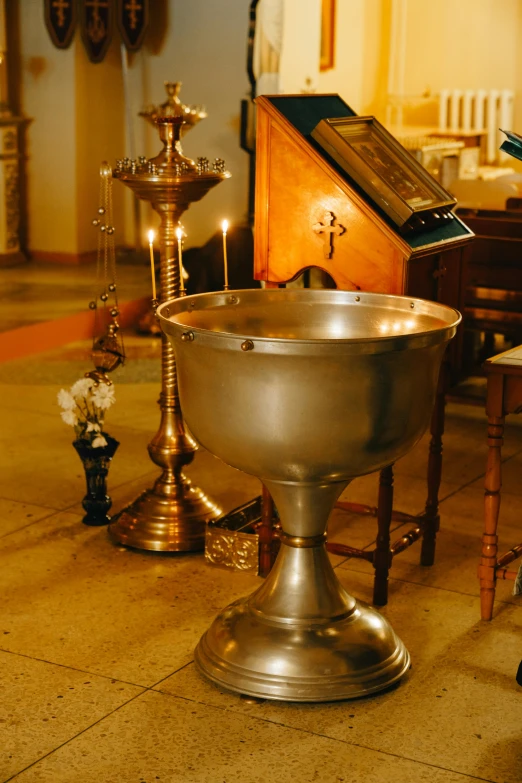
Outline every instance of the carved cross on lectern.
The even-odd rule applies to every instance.
[[[335,218],[332,212],[328,212],[323,216],[324,224],[318,222],[312,226],[313,231],[318,234],[323,234],[323,243],[324,257],[327,259],[331,258],[334,249],[333,246],[333,240],[334,234],[339,236],[344,233],[345,229],[342,225],[332,226]]]

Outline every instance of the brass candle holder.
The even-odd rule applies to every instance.
[[[140,549],[163,551],[186,551],[203,550],[206,523],[220,516],[222,510],[198,488],[192,485],[183,473],[184,467],[192,462],[197,447],[195,441],[185,428],[180,409],[174,352],[166,336],[162,334],[162,384],[159,402],[161,413],[160,428],[148,446],[150,459],[163,470],[153,486],[140,495],[134,502],[113,518],[109,528],[110,537],[118,543]],[[160,247],[160,271],[159,304],[180,296],[180,267],[176,257],[177,238],[175,233],[180,217],[192,203],[199,200],[213,187],[230,176],[222,159],[216,159],[212,165],[206,158],[198,158],[196,163],[182,155],[180,139],[184,116],[159,117],[156,122],[164,148],[157,156],[147,161],[144,157],[135,161],[119,160],[112,175],[133,191],[137,197],[149,202],[161,218],[158,236]]]
[[[201,105],[188,105],[181,102],[179,95],[181,89],[182,83],[178,82],[165,81],[164,84],[167,95],[167,100],[163,103],[157,106],[151,106],[138,113],[144,118],[154,125],[158,118],[177,116],[182,116],[185,121],[181,129],[182,136],[199,122],[207,117],[207,113]]]

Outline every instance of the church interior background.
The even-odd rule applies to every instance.
[[[147,26],[137,51],[127,51],[114,20],[112,38],[101,62],[90,61],[80,28],[103,3],[78,2],[76,30],[67,48],[55,47],[45,21],[45,7],[59,11],[57,0],[0,0],[0,131],[4,136],[0,175],[4,203],[0,211],[0,583],[0,781],[70,783],[273,781],[460,783],[473,780],[516,783],[522,780],[521,691],[515,677],[522,657],[522,608],[511,581],[498,579],[492,620],[482,620],[478,568],[481,556],[488,452],[485,379],[481,361],[521,344],[522,292],[518,209],[522,206],[522,162],[499,151],[503,130],[522,131],[522,0],[331,0],[150,0]],[[219,568],[199,551],[154,551],[154,547],[126,545],[103,526],[83,524],[86,472],[72,444],[74,431],[61,419],[56,396],[90,371],[93,330],[100,327],[88,305],[107,283],[104,270],[115,261],[119,332],[125,343],[125,362],[111,374],[116,401],[107,411],[105,428],[119,443],[106,479],[114,519],[158,479],[148,448],[159,422],[158,396],[165,379],[165,351],[151,315],[151,254],[160,284],[157,212],[113,177],[111,237],[99,231],[100,163],[158,156],[161,146],[157,127],[141,115],[166,102],[165,81],[181,82],[180,99],[205,116],[182,138],[183,154],[232,174],[182,214],[187,293],[218,290],[224,285],[222,220],[227,220],[230,288],[260,287],[253,268],[258,204],[253,204],[255,130],[247,46],[254,16],[257,21],[251,51],[257,95],[339,95],[357,115],[374,116],[420,160],[435,139],[444,153],[428,169],[455,197],[464,224],[483,216],[499,221],[506,236],[497,234],[490,259],[503,300],[484,315],[489,304],[471,298],[465,304],[460,375],[447,394],[440,500],[440,524],[434,565],[420,565],[418,543],[392,560],[387,603],[378,607],[408,648],[412,664],[398,685],[360,698],[305,703],[257,697],[223,688],[202,677],[194,663],[194,648],[221,609],[263,584],[255,569]],[[226,514],[261,495],[260,481],[199,448],[185,473]],[[503,443],[499,553],[520,546],[522,430],[516,415],[507,417]],[[399,540],[424,511],[430,431],[394,467],[394,506],[412,517],[393,517],[391,538]],[[370,552],[377,536],[376,521],[361,508],[334,508],[328,523],[328,540]],[[373,604],[374,573],[371,559],[329,552],[339,582],[362,602]],[[379,488],[378,472],[353,480],[339,500],[376,506]],[[328,287],[328,277],[313,269],[291,285]],[[134,4],[110,3],[115,14]],[[295,216],[291,208],[282,217],[290,226]],[[477,128],[478,106],[485,121]]]

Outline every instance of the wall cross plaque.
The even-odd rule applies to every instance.
[[[75,0],[45,0],[44,7],[44,15],[46,27],[53,42],[56,47],[64,49],[70,45],[74,34],[77,20],[77,9]]]
[[[335,226],[333,224],[336,219],[332,212],[326,212],[323,218],[324,223],[315,223],[312,227],[313,231],[318,234],[323,234],[323,246],[324,256],[326,259],[330,259],[334,250],[333,243],[335,235],[339,236],[343,234],[345,230],[344,226],[339,224]]]

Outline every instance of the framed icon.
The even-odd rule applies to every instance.
[[[320,54],[320,71],[325,71],[334,68],[335,62],[335,37],[336,15],[336,0],[322,0],[321,7],[321,31]]]
[[[322,119],[312,132],[312,136],[321,147],[355,182],[363,191],[391,220],[397,228],[406,231],[440,225],[454,218],[451,211],[457,202],[387,130],[374,117],[368,116]]]

